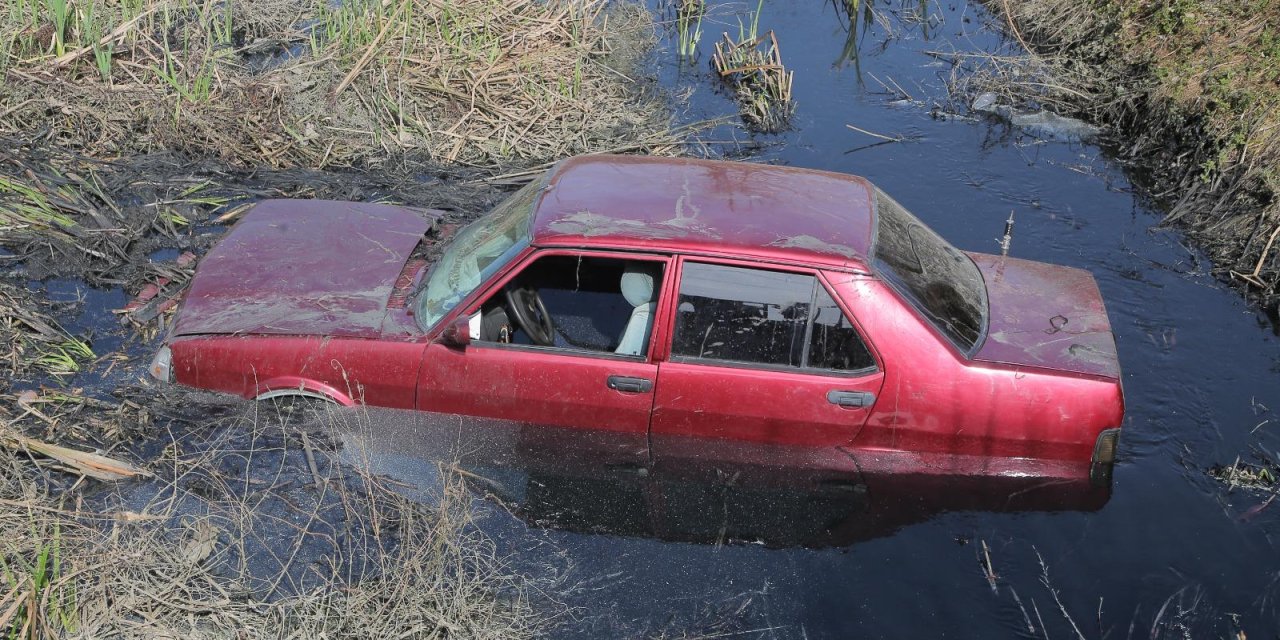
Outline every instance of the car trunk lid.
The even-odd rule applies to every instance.
[[[421,213],[401,207],[363,203],[308,200],[271,200],[256,204],[200,262],[175,323],[175,335],[245,333],[377,338],[393,291],[408,260],[440,214],[434,210]]]
[[[989,294],[990,318],[986,340],[975,355],[976,360],[1037,367],[1119,379],[1120,371],[1115,342],[1107,314],[1096,282],[1091,274],[1083,270],[998,256],[970,254],[982,272]]]

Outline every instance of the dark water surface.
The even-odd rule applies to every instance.
[[[962,249],[993,253],[1011,209],[1017,220],[1011,256],[1086,268],[1097,277],[1112,318],[1124,374],[1127,410],[1112,498],[1098,511],[946,512],[843,546],[814,549],[662,541],[642,535],[580,534],[553,528],[537,534],[510,520],[494,525],[495,533],[519,550],[518,566],[559,563],[584,585],[568,595],[578,614],[558,631],[565,638],[692,632],[766,638],[1103,638],[1235,638],[1237,626],[1251,638],[1275,637],[1280,628],[1280,557],[1272,535],[1280,530],[1280,505],[1250,515],[1269,495],[1227,489],[1204,473],[1213,464],[1251,458],[1254,448],[1279,452],[1280,366],[1276,338],[1267,319],[1206,273],[1208,265],[1176,232],[1154,229],[1160,215],[1134,194],[1124,171],[1096,146],[1033,137],[994,120],[936,117],[952,67],[925,51],[977,52],[1001,46],[984,8],[967,2],[876,2],[877,18],[861,41],[859,61],[836,65],[848,33],[835,9],[818,1],[765,1],[759,28],[776,30],[786,64],[796,72],[794,129],[782,135],[757,137],[763,160],[865,175]],[[736,14],[755,7],[712,2],[698,61],[693,67],[676,66],[670,35],[662,41],[661,84],[675,90],[694,89],[681,117],[690,121],[733,111],[706,69],[712,43],[723,30],[737,33]],[[762,520],[794,507],[794,498],[782,497],[749,507]],[[623,501],[599,485],[575,499],[621,505]],[[845,124],[908,141],[866,147],[882,140],[851,130]],[[979,559],[985,542],[996,578],[993,589]],[[718,131],[708,137],[753,142],[746,134]],[[628,531],[625,515],[620,523],[595,523],[604,531]],[[920,6],[928,16],[928,38],[919,18]]]

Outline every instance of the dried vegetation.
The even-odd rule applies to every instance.
[[[674,147],[663,112],[653,100],[637,99],[636,84],[626,75],[640,48],[651,38],[652,26],[643,7],[589,0],[495,2],[491,0],[352,0],[336,4],[327,0],[14,0],[0,11],[0,69],[6,77],[0,92],[0,135],[27,134],[101,158],[170,149],[239,166],[312,167],[379,165],[388,157],[485,165],[537,162],[586,151],[642,149],[661,152]]]
[[[676,152],[680,134],[670,131],[665,108],[628,75],[653,37],[650,16],[643,6],[594,0],[345,0],[11,0],[0,4],[0,342],[0,584],[0,632],[8,637],[519,638],[535,634],[558,605],[529,603],[526,579],[502,566],[493,545],[470,524],[470,501],[459,483],[446,482],[434,504],[408,500],[387,481],[339,461],[328,429],[227,413],[215,398],[156,398],[154,391],[128,389],[146,357],[139,345],[165,328],[171,297],[191,274],[189,260],[153,262],[156,250],[200,254],[219,235],[199,227],[224,224],[254,200],[285,197],[377,201],[444,209],[451,222],[471,219],[502,196],[497,170],[523,170],[572,154],[594,151]],[[26,283],[57,276],[153,298],[80,336],[63,329],[83,303],[50,301]],[[111,334],[126,346],[115,354],[94,351],[102,334]]]
[[[338,463],[322,425],[285,426],[265,415],[233,414],[211,423],[208,414],[181,416],[177,404],[163,407],[171,440],[163,447],[117,448],[116,455],[144,460],[153,477],[111,489],[91,481],[67,482],[38,472],[43,460],[21,449],[0,452],[0,620],[7,637],[308,638],[520,638],[532,636],[544,619],[534,613],[519,581],[496,560],[495,548],[470,525],[470,497],[458,481],[445,480],[433,505],[410,500],[359,468]]]
[[[1046,0],[994,0],[988,3],[1008,24],[1018,55],[990,58],[962,86],[970,95],[995,90],[1013,101],[1029,101],[1065,115],[1073,115],[1112,128],[1117,134],[1117,152],[1154,172],[1147,187],[1169,209],[1166,222],[1186,228],[1210,254],[1223,274],[1260,296],[1270,307],[1280,301],[1280,201],[1280,88],[1280,3],[1252,0],[1143,0],[1139,1],[1093,0],[1082,3],[1063,3]]]

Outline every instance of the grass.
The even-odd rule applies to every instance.
[[[0,176],[0,230],[10,231],[18,227],[32,226],[45,228],[74,226],[75,222],[52,204],[49,198],[38,188],[16,177]]]
[[[94,358],[95,354],[87,343],[74,337],[69,337],[65,340],[45,346],[42,352],[36,358],[35,363],[50,374],[62,376],[74,374],[80,370],[80,363],[85,360],[90,360]]]
[[[697,50],[703,34],[702,23],[707,11],[705,0],[681,0],[676,9],[677,41],[677,53],[681,60],[693,60],[697,54]]]
[[[1274,307],[1280,300],[1280,253],[1273,242],[1280,227],[1280,77],[1280,3],[1253,0],[1097,0],[1068,4],[1039,0],[992,0],[988,4],[1000,13],[1021,56],[996,59],[977,74],[977,89],[1003,92],[1012,99],[1030,101],[1107,126],[1125,138],[1124,153],[1155,171],[1148,186],[1169,211],[1165,222],[1185,228],[1212,256],[1220,273]]]
[[[429,0],[326,0],[126,1],[18,0],[0,15],[0,68],[13,78],[0,86],[0,136],[49,128],[58,132],[58,141],[99,158],[168,149],[245,166],[302,167],[362,167],[401,158],[485,166],[542,162],[586,151],[637,149],[670,153],[676,147],[661,105],[636,99],[636,90],[617,62],[652,38],[652,22],[643,6],[588,0],[463,0],[446,4]],[[56,95],[60,107],[50,111],[43,96]]]
[[[64,634],[74,634],[79,628],[74,584],[69,582],[63,564],[61,527],[58,521],[50,522],[29,512],[30,528],[29,539],[35,541],[28,549],[16,549],[11,540],[0,561],[0,588],[7,588],[7,594],[0,602],[0,633],[13,640],[55,637]],[[24,558],[24,551],[32,555]]]

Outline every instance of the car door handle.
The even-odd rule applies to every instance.
[[[607,386],[611,389],[627,393],[646,393],[651,391],[653,387],[653,383],[650,379],[615,375],[610,375],[607,379]]]
[[[871,392],[830,390],[827,395],[828,401],[843,408],[857,408],[868,407],[874,404],[875,396]]]

